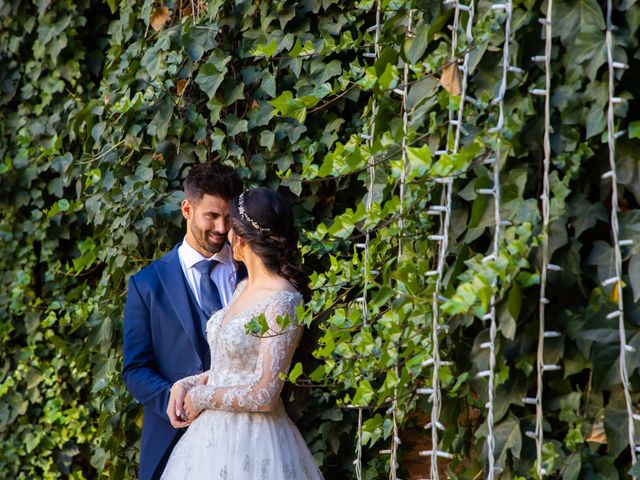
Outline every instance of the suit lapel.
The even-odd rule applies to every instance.
[[[186,333],[198,353],[202,358],[202,334],[196,331],[196,325],[200,325],[200,318],[193,318],[200,313],[194,312],[190,296],[189,288],[180,263],[178,252],[178,245],[155,264],[160,281],[172,306]]]

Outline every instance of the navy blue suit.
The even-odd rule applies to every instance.
[[[178,245],[162,258],[154,262],[130,278],[124,314],[124,342],[123,375],[127,388],[144,407],[139,476],[140,480],[158,479],[163,470],[171,450],[184,431],[172,428],[166,413],[171,386],[179,379],[205,371],[210,368],[210,353],[202,327],[204,314],[199,307],[183,273],[178,254]],[[238,279],[246,275],[246,270],[238,273]]]

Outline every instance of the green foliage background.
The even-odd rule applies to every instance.
[[[236,166],[250,185],[267,185],[290,194],[302,227],[305,265],[313,274],[315,294],[305,317],[311,327],[294,374],[298,383],[318,387],[290,389],[289,408],[328,479],[354,477],[356,415],[345,404],[362,405],[364,409],[364,477],[386,478],[389,458],[377,453],[388,446],[391,424],[388,399],[397,390],[403,440],[431,407],[414,389],[429,386],[431,371],[420,364],[430,356],[432,281],[424,275],[436,262],[436,246],[426,235],[438,232],[438,221],[425,211],[440,198],[439,176],[456,175],[450,246],[443,293],[448,334],[442,336],[443,357],[455,363],[440,370],[444,391],[442,448],[457,454],[448,466],[450,478],[477,478],[484,466],[486,380],[474,376],[487,365],[485,321],[493,278],[498,278],[499,345],[496,416],[497,456],[503,478],[534,477],[535,448],[524,430],[533,430],[534,410],[521,399],[535,390],[537,326],[543,104],[527,90],[543,85],[543,70],[529,59],[544,50],[539,21],[546,7],[539,0],[514,1],[511,61],[525,72],[509,74],[503,144],[502,211],[514,226],[506,228],[498,262],[481,263],[492,238],[493,206],[475,191],[490,185],[490,173],[482,163],[495,143],[496,108],[489,104],[499,85],[504,15],[478,0],[473,44],[460,37],[459,54],[471,51],[470,93],[478,102],[466,105],[461,153],[433,157],[445,145],[449,110],[458,103],[437,81],[449,58],[452,11],[435,0],[382,1],[381,55],[376,62],[363,54],[373,51],[374,1],[305,0],[175,2],[119,0],[40,1],[0,0],[0,267],[0,477],[5,478],[135,478],[141,410],[125,390],[120,376],[122,317],[126,278],[181,240],[180,184],[190,164],[215,158]],[[556,1],[553,61],[551,260],[564,269],[549,276],[548,323],[563,336],[547,340],[545,363],[560,362],[563,370],[545,374],[545,466],[557,479],[624,478],[630,466],[623,396],[618,372],[619,347],[615,321],[604,318],[611,309],[610,289],[600,285],[614,271],[609,222],[610,189],[600,176],[607,168],[606,123],[607,88],[604,14],[597,0]],[[640,7],[635,0],[614,0],[615,57],[631,66],[617,75],[616,94],[627,100],[616,107],[616,127],[627,132],[617,140],[621,237],[636,241],[623,251],[628,342],[640,350],[640,184],[639,177]],[[401,218],[398,189],[403,132],[401,102],[392,89],[402,87],[402,67],[409,63],[409,166]],[[370,326],[364,327],[359,301],[364,281],[362,252],[355,247],[371,231]],[[628,355],[633,392],[640,391],[640,355]],[[373,146],[366,143],[374,100],[377,105]],[[401,476],[416,453],[401,446]],[[606,444],[592,441],[603,421]],[[372,158],[376,166],[371,188],[367,162]],[[408,10],[413,9],[413,32],[407,32]],[[368,187],[374,208],[364,213]],[[396,258],[401,237],[404,255]]]

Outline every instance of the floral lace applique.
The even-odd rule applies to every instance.
[[[186,377],[176,382],[178,384],[182,385],[187,391],[197,385],[201,383],[202,379],[208,374],[205,371],[204,373],[198,374],[192,376]]]
[[[302,300],[302,295],[296,292],[280,291],[269,296],[231,318],[222,326],[223,311],[213,316],[207,327],[212,354],[212,369],[208,372],[183,379],[180,381],[188,390],[192,401],[198,408],[246,412],[270,411],[276,406],[284,382],[279,376],[288,372],[293,355],[302,334],[302,329],[295,324],[295,310]],[[244,325],[252,318],[262,313],[265,315],[270,331],[261,338],[246,333]],[[283,329],[278,325],[277,318],[288,316],[292,321]],[[202,375],[209,375],[207,385],[201,384]]]

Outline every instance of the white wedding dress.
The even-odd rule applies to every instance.
[[[229,305],[215,313],[207,323],[207,336],[211,352],[211,370],[202,374],[188,377],[180,381],[188,390],[194,404],[204,409],[188,428],[173,450],[162,476],[162,480],[223,480],[314,480],[323,478],[303,438],[284,410],[280,397],[283,381],[279,374],[288,372],[293,354],[302,334],[302,328],[295,326],[295,311],[303,297],[297,292],[280,291],[269,295],[238,314],[225,318],[226,312],[246,286],[245,280],[239,284]],[[258,337],[246,333],[245,324],[263,312],[271,329],[264,337]],[[278,326],[277,318],[288,316],[293,320],[284,330]],[[202,385],[201,378],[208,375],[207,385]]]

